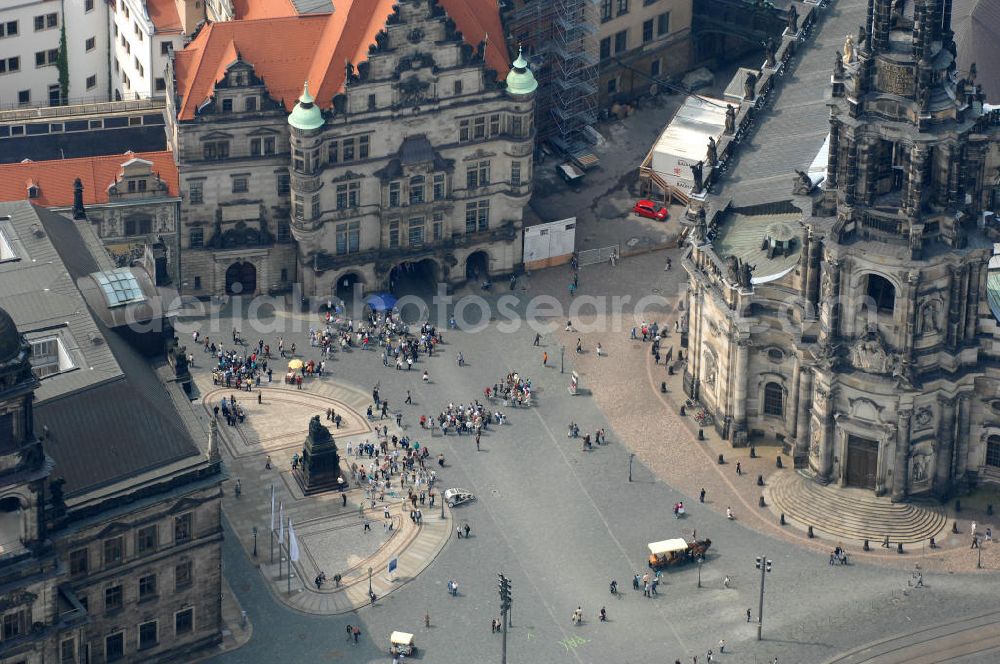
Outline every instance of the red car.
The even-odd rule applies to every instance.
[[[634,206],[632,212],[640,216],[659,221],[665,221],[669,215],[667,208],[659,206],[651,200],[640,200]]]

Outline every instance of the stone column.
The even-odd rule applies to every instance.
[[[977,305],[980,299],[979,295],[983,271],[982,270],[982,265],[970,265],[970,278],[966,297],[967,303],[966,312],[966,323],[965,338],[970,339],[974,339],[976,334],[977,310]]]
[[[813,371],[811,367],[801,366],[799,372],[799,378],[797,404],[797,413],[795,433],[795,442],[793,459],[797,467],[807,458],[809,443],[809,417],[813,378]]]
[[[958,398],[958,429],[957,450],[955,454],[954,473],[954,478],[960,480],[964,477],[967,470],[969,442],[971,423],[971,397],[969,393],[961,393]]]
[[[895,456],[893,466],[893,482],[891,498],[892,502],[899,502],[904,500],[908,494],[908,465],[912,410],[909,408],[901,408],[897,414],[897,433],[895,445]]]
[[[846,180],[844,190],[844,201],[849,205],[854,204],[857,190],[858,166],[860,143],[852,137],[848,145],[847,151]]]
[[[814,392],[814,402],[819,407],[822,426],[822,431],[819,443],[819,455],[817,473],[817,480],[825,484],[831,480],[833,461],[835,424],[833,408],[833,396],[832,391],[824,386],[817,386]]]
[[[824,186],[826,190],[831,190],[837,188],[840,151],[840,132],[841,124],[835,117],[831,116],[830,121],[830,136],[828,157],[827,176],[826,182]]]
[[[962,281],[962,273],[965,267],[949,266],[949,282],[948,300],[947,343],[953,349],[957,348],[959,341],[959,325],[964,323],[961,319],[959,307],[960,301],[960,285]]]
[[[733,382],[733,393],[731,397],[733,420],[733,430],[732,441],[734,445],[745,445],[747,428],[746,417],[746,403],[747,399],[749,339],[738,335],[734,340],[735,352],[735,370]]]
[[[912,148],[908,178],[908,182],[906,208],[907,215],[914,217],[919,215],[923,190],[923,176],[927,154],[926,150],[922,146],[916,145]]]
[[[820,297],[821,315],[821,326],[819,340],[821,344],[828,344],[837,338],[839,330],[839,318],[838,313],[840,308],[838,301],[840,294],[840,261],[828,258],[825,262],[822,278],[822,288]]]
[[[956,398],[939,397],[938,401],[941,407],[941,414],[939,425],[935,464],[934,490],[937,495],[946,495],[951,488],[952,468],[952,461],[954,448],[955,426],[955,412]]]
[[[689,383],[688,395],[692,398],[697,399],[699,395],[699,376],[701,360],[701,353],[700,353],[703,324],[701,313],[701,299],[698,285],[692,281],[688,296],[689,334],[688,359],[684,366],[688,380],[684,382]]]

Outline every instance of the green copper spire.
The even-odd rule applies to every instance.
[[[525,95],[533,93],[538,87],[537,82],[530,70],[527,60],[523,56],[523,49],[519,47],[519,53],[517,58],[512,64],[512,70],[507,74],[506,82],[508,93],[514,95]]]
[[[325,122],[320,109],[314,102],[314,98],[310,95],[308,87],[308,81],[305,81],[303,92],[288,118],[289,125],[297,129],[304,130],[313,130],[322,127]]]

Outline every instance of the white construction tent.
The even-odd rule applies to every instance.
[[[718,142],[724,132],[727,101],[702,97],[688,96],[659,137],[640,168],[640,175],[645,192],[659,194],[665,202],[676,198],[687,204],[693,181],[690,166],[706,159],[709,137],[713,137]]]

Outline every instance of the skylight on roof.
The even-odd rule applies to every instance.
[[[115,307],[145,300],[138,281],[129,268],[117,268],[112,270],[93,273],[93,277],[100,287],[109,307]]]

